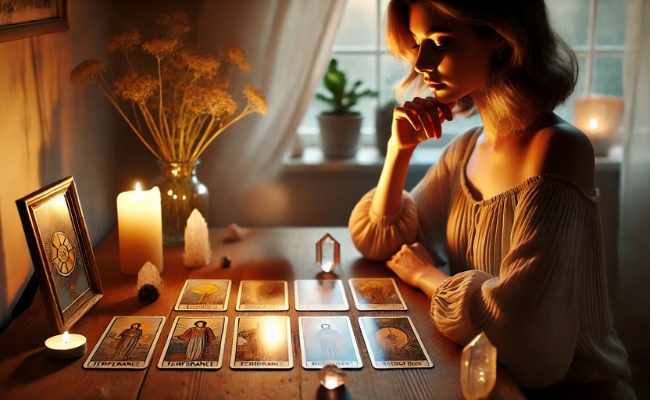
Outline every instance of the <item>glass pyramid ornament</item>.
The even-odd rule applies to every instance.
[[[329,273],[340,263],[340,244],[327,232],[316,244],[316,262],[324,272]]]
[[[207,223],[201,214],[198,209],[194,209],[187,221],[184,239],[184,263],[186,267],[191,268],[201,267],[208,264],[212,255],[210,245],[208,228]]]
[[[335,389],[344,384],[348,380],[348,376],[341,369],[335,365],[331,364],[327,364],[319,371],[318,375],[321,385],[329,389]]]
[[[150,262],[146,262],[140,270],[138,276],[137,289],[141,288],[143,285],[148,284],[160,289],[162,285],[162,280],[159,272],[157,268],[152,264]]]
[[[483,331],[473,339],[463,350],[461,360],[461,386],[464,397],[468,400],[473,400],[484,399],[488,397],[494,386],[496,381],[497,357],[497,349],[490,342]]]

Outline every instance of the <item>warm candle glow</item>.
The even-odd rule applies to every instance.
[[[64,343],[68,343],[70,339],[70,335],[69,335],[68,331],[65,331],[62,336],[62,340]]]
[[[135,196],[136,200],[141,200],[141,191],[142,193],[141,187],[139,183],[140,182],[136,182],[135,189]]]
[[[265,324],[264,329],[264,340],[266,344],[270,347],[276,347],[283,339],[283,332],[282,327],[278,325],[280,321],[272,321]]]
[[[589,127],[592,129],[597,129],[598,127],[598,122],[597,120],[592,118],[589,122]]]
[[[327,389],[334,389],[338,387],[339,386],[336,378],[334,377],[327,377],[324,385]]]

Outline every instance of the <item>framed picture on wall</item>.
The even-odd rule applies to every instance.
[[[0,42],[4,42],[21,39],[33,36],[60,31],[67,30],[69,27],[66,16],[66,0],[0,0]]]
[[[16,201],[33,264],[34,270],[45,306],[59,333],[68,330],[102,297],[103,293],[91,243],[84,220],[73,178],[67,177],[38,190]]]

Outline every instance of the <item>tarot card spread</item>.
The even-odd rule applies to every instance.
[[[359,317],[359,323],[373,367],[377,369],[424,368],[431,368],[433,365],[410,318],[405,316],[397,317]]]
[[[243,280],[240,285],[236,307],[236,311],[270,311],[289,310],[288,299],[288,285],[286,281],[265,281]]]
[[[182,317],[178,316],[175,320],[170,332],[164,349],[157,367],[163,369],[170,368],[177,369],[219,369],[222,365],[225,334],[229,317]]]
[[[302,358],[302,366],[306,369],[321,369],[327,364],[333,364],[341,368],[361,368],[363,365],[352,329],[349,317],[345,316],[330,316],[326,317],[299,317],[299,329]]]
[[[296,310],[303,311],[345,311],[350,309],[343,289],[342,280],[297,280],[294,282],[295,288],[295,300]]]
[[[227,310],[231,284],[231,280],[195,279],[187,279],[174,308],[177,311],[190,311],[194,310],[201,311],[223,311]]]
[[[350,278],[349,283],[357,309],[360,311],[379,310],[406,310],[408,309],[393,278]]]
[[[290,324],[290,318],[286,316],[269,316],[267,317],[236,317],[235,322],[232,355],[230,367],[234,369],[293,369],[293,361]]]
[[[149,365],[155,346],[165,321],[165,317],[137,316],[117,316],[112,319],[100,339],[83,366],[85,368],[112,369],[144,369]]]

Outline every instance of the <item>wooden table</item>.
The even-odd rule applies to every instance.
[[[118,237],[115,229],[94,251],[105,295],[70,331],[85,336],[88,341],[88,355],[74,361],[52,361],[45,356],[43,341],[54,333],[46,316],[41,296],[37,295],[30,307],[8,327],[0,337],[0,399],[56,398],[61,399],[105,398],[114,399],[192,399],[207,398],[286,399],[343,398],[366,399],[462,399],[459,374],[461,348],[441,335],[434,326],[429,315],[429,300],[423,293],[414,290],[396,278],[409,311],[357,311],[346,280],[352,277],[381,277],[394,276],[382,264],[363,259],[353,245],[347,228],[258,228],[242,241],[228,244],[220,242],[224,229],[211,229],[210,235],[213,254],[211,265],[197,269],[188,269],[183,266],[182,248],[164,248],[164,284],[160,298],[148,306],[137,300],[136,277],[124,275],[119,271]],[[217,371],[197,370],[161,370],[156,367],[174,318],[179,315],[197,315],[186,312],[175,312],[173,308],[186,278],[220,278],[233,280],[227,312],[205,312],[201,315],[228,316],[230,320],[225,340],[223,367]],[[344,387],[331,391],[320,386],[316,370],[306,370],[301,367],[298,327],[298,316],[346,315],[350,317],[364,366],[361,370],[346,370],[349,380]],[[84,370],[82,365],[112,318],[117,315],[146,315],[167,317],[150,366],[144,370]],[[232,370],[229,366],[232,348],[234,318],[242,315],[286,315],[290,317],[294,360],[294,368],[290,370]],[[430,369],[377,370],[372,367],[358,323],[358,316],[393,316],[410,315],[435,367]],[[293,280],[318,278],[320,271],[315,262],[315,242],[328,232],[341,243],[341,264],[334,271],[343,282],[351,310],[343,312],[300,312],[295,310]],[[289,282],[290,310],[270,313],[234,311],[240,280],[285,280]],[[490,398],[517,399],[523,396],[506,371],[499,368],[497,384]],[[227,270],[220,267],[221,256],[231,257],[232,265]]]

